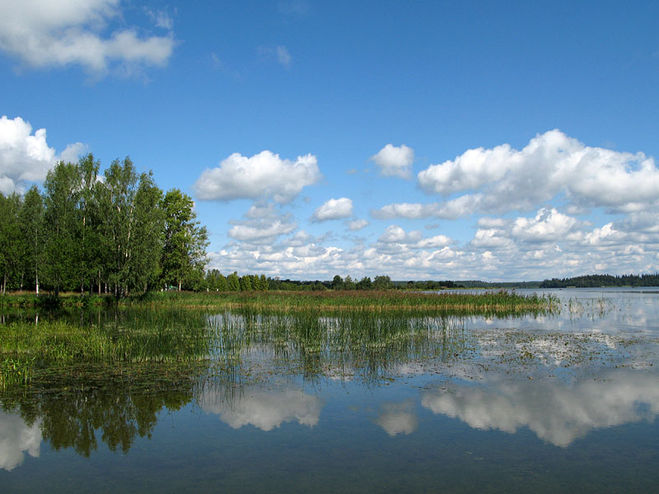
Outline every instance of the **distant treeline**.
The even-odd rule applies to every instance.
[[[22,196],[15,193],[7,196],[0,193],[0,281],[3,295],[8,290],[27,290],[72,291],[95,293],[111,293],[117,296],[163,288],[197,289],[204,281],[207,239],[206,229],[197,222],[192,199],[176,188],[164,193],[155,183],[151,173],[138,174],[130,159],[116,160],[100,176],[100,164],[90,153],[76,164],[60,162],[47,174],[42,193],[35,185]]]
[[[273,278],[262,275],[246,275],[240,276],[235,272],[225,276],[219,271],[214,269],[207,272],[202,287],[210,291],[255,291],[276,290],[302,291],[343,290],[376,290],[399,289],[430,290],[437,290],[451,288],[460,288],[461,286],[451,281],[392,281],[389,276],[364,277],[358,280],[353,280],[349,275],[344,278],[336,274],[332,281],[307,281]]]
[[[659,286],[659,274],[655,274],[633,275],[632,274],[619,276],[607,275],[590,275],[568,278],[545,280],[540,285],[541,288],[554,288],[577,287],[583,288],[588,287],[614,287],[627,286],[638,287]]]

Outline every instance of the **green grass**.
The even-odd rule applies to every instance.
[[[78,322],[62,319],[42,320],[38,323],[17,320],[0,326],[0,388],[5,388],[18,384],[28,384],[36,376],[77,365],[102,364],[107,365],[174,362],[184,362],[206,358],[208,351],[207,329],[204,316],[190,311],[164,315],[153,312],[146,314],[125,314],[115,322],[110,314],[105,314],[102,321],[95,322],[95,317],[81,313]]]
[[[152,292],[142,295],[116,300],[110,296],[83,296],[71,294],[57,298],[29,295],[7,295],[0,298],[0,305],[7,307],[28,307],[51,306],[70,307],[109,306],[115,304],[122,306],[143,307],[218,308],[223,309],[244,308],[276,310],[284,312],[310,309],[321,310],[356,308],[367,310],[414,310],[418,309],[488,314],[559,310],[558,300],[551,296],[523,295],[508,291],[485,291],[481,293],[463,293],[457,292],[421,293],[416,291],[384,290],[380,291],[356,291],[292,292],[280,291],[258,292]]]
[[[387,290],[385,291],[337,291],[315,292],[241,292],[195,293],[162,292],[151,294],[144,299],[124,302],[136,305],[157,307],[164,306],[178,306],[192,308],[214,308],[225,309],[248,308],[255,310],[274,310],[282,312],[314,310],[323,311],[354,309],[373,311],[403,310],[413,312],[420,310],[464,314],[502,315],[535,312],[550,312],[558,310],[560,306],[558,300],[552,296],[522,295],[507,291],[489,291],[477,294],[452,292],[432,293],[422,293],[410,291]]]

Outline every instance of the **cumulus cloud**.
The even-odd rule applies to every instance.
[[[242,224],[233,226],[229,231],[229,236],[238,240],[247,241],[257,241],[259,240],[268,239],[292,232],[297,226],[295,223],[287,223],[280,220],[276,220],[272,223],[268,222],[257,224]]]
[[[416,247],[421,248],[438,248],[447,246],[453,243],[452,239],[444,235],[438,235],[431,237],[422,239],[417,242]]]
[[[388,144],[371,158],[380,169],[380,173],[385,176],[395,176],[403,178],[410,178],[411,174],[411,169],[414,159],[414,150],[406,145],[396,146]]]
[[[418,231],[406,232],[404,229],[397,225],[390,225],[385,230],[378,240],[385,243],[409,243],[421,241],[422,234]]]
[[[122,18],[118,0],[23,0],[19,2],[0,2],[0,50],[16,57],[27,65],[38,68],[73,65],[78,65],[97,74],[105,72],[115,62],[128,67],[161,66],[167,63],[176,44],[171,34],[164,36],[141,36],[135,28],[115,29],[107,38],[103,34],[111,20]]]
[[[380,219],[391,219],[395,218],[416,219],[427,218],[435,215],[437,208],[437,204],[404,203],[394,203],[384,206],[380,209],[371,211],[371,215],[375,218]]]
[[[229,236],[239,241],[258,244],[261,243],[272,243],[277,237],[291,233],[298,227],[290,214],[281,214],[275,209],[273,204],[258,203],[252,205],[244,215],[246,219],[241,221],[230,221],[233,225],[228,232]]]
[[[220,163],[219,167],[204,170],[194,186],[197,197],[203,200],[214,200],[229,201],[235,199],[272,199],[279,203],[288,203],[298,195],[304,187],[318,182],[322,177],[319,170],[316,157],[310,154],[300,156],[294,161],[282,159],[276,154],[266,150],[251,157],[247,157],[237,153],[231,155]]]
[[[634,154],[587,146],[556,129],[534,137],[521,151],[505,144],[489,149],[480,148],[468,150],[453,160],[430,166],[418,174],[419,185],[426,193],[448,195],[470,192],[452,201],[461,200],[461,204],[452,203],[452,210],[461,216],[480,211],[499,212],[530,209],[560,194],[565,194],[566,199],[572,206],[603,207],[613,211],[637,211],[646,209],[659,203],[659,171],[653,159],[641,153]],[[436,206],[437,211],[450,206],[451,202]]]
[[[53,147],[48,146],[46,136],[46,129],[39,129],[32,133],[32,125],[19,117],[12,119],[2,116],[0,120],[0,193],[9,194],[15,191],[22,191],[26,184],[32,182],[40,182],[44,180],[48,172],[58,160],[77,162],[79,154],[86,148],[80,143],[70,144],[59,156]]]
[[[541,208],[533,219],[525,218],[517,218],[512,227],[512,235],[523,240],[531,242],[556,241],[565,237],[576,224],[577,220],[574,218],[560,213],[555,209],[549,209]]]
[[[256,389],[247,389],[240,395],[231,395],[222,388],[216,387],[206,387],[198,400],[201,407],[205,412],[219,415],[221,420],[231,427],[236,429],[249,425],[253,426],[264,431],[268,431],[279,427],[282,423],[295,421],[301,425],[312,427],[318,423],[319,418],[322,407],[322,402],[317,396],[309,395],[298,389],[286,388],[272,391]]]
[[[431,203],[427,204],[415,203],[394,203],[383,206],[381,209],[370,211],[373,217],[379,219],[392,219],[396,218],[419,219],[433,217],[445,219],[456,219],[470,214],[477,210],[482,200],[481,194],[474,194],[472,195],[467,195],[442,203]]]
[[[496,429],[514,434],[519,428],[527,427],[541,439],[560,447],[567,447],[576,439],[584,436],[593,429],[610,427],[644,420],[653,421],[659,413],[659,387],[656,375],[621,371],[611,373],[602,380],[580,382],[572,386],[557,382],[518,382],[492,378],[482,385],[455,385],[446,390],[428,391],[422,395],[422,405],[435,413],[459,419],[476,429]]]
[[[323,221],[347,218],[352,216],[353,204],[351,199],[343,197],[345,198],[334,199],[330,199],[314,211],[312,218],[313,221],[319,222]]]
[[[37,421],[29,427],[20,416],[2,411],[0,411],[0,468],[10,471],[23,463],[25,451],[32,457],[39,457],[42,437],[40,425]]]
[[[350,221],[348,224],[350,231],[357,231],[362,229],[366,227],[370,223],[366,220],[362,219],[355,219],[357,220]]]
[[[381,410],[375,422],[384,429],[387,434],[393,437],[399,434],[409,435],[416,430],[418,426],[418,420],[414,412],[414,404],[411,400],[403,403],[386,403],[382,405]]]

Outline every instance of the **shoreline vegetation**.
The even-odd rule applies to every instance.
[[[146,296],[122,298],[72,295],[58,297],[59,305],[47,309],[34,304],[36,297],[32,295],[5,295],[2,299],[2,323],[0,327],[0,390],[29,386],[34,382],[62,381],[62,376],[78,377],[78,385],[84,385],[87,369],[107,368],[108,379],[118,372],[125,376],[142,374],[145,366],[149,367],[156,379],[180,378],[203,363],[216,366],[217,353],[213,349],[219,335],[211,320],[218,317],[230,326],[223,327],[225,342],[237,337],[232,332],[254,331],[253,338],[264,332],[281,332],[282,342],[291,342],[309,356],[322,351],[323,345],[336,336],[327,321],[334,320],[346,340],[336,341],[337,348],[351,348],[351,353],[367,351],[367,357],[386,350],[389,342],[413,341],[447,319],[474,315],[503,317],[546,314],[561,310],[558,300],[550,296],[522,295],[506,291],[477,293],[425,293],[391,290],[379,291],[275,292],[200,293],[180,292],[155,292]],[[249,322],[246,328],[235,328],[228,322],[237,317]],[[240,359],[240,346],[228,352],[229,359]],[[226,367],[233,364],[219,362]]]
[[[552,312],[559,308],[558,300],[551,295],[521,294],[508,290],[484,291],[480,293],[462,293],[458,291],[427,292],[407,290],[333,290],[322,291],[180,292],[176,291],[150,292],[141,295],[117,298],[111,295],[81,295],[73,293],[39,296],[29,293],[20,293],[0,295],[0,308],[33,308],[56,309],[60,308],[117,307],[187,309],[244,309],[267,310],[280,312],[306,310],[341,310],[354,309],[388,311],[395,310],[475,311],[486,313],[529,311]]]

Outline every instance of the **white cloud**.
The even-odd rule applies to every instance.
[[[234,225],[229,231],[229,236],[238,240],[245,241],[256,241],[266,239],[270,240],[275,237],[292,232],[298,226],[294,223],[287,223],[281,220],[277,220],[272,223],[266,222],[265,224],[253,225],[246,224]]]
[[[130,67],[152,65],[161,66],[167,63],[172,53],[175,42],[171,35],[143,37],[133,28],[113,30],[109,37],[103,37],[110,20],[122,18],[118,0],[23,0],[19,2],[0,1],[0,50],[7,52],[32,67],[45,67],[79,65],[96,74],[104,73],[114,62]]]
[[[357,220],[350,221],[348,224],[350,231],[357,231],[362,229],[366,227],[370,223],[366,220],[362,219],[355,219]]]
[[[411,243],[420,241],[422,235],[420,231],[405,232],[404,229],[397,225],[391,225],[386,228],[384,233],[379,237],[378,241],[386,243]]]
[[[380,209],[371,211],[371,215],[375,218],[380,219],[391,219],[395,218],[418,219],[425,218],[433,216],[436,210],[436,205],[430,204],[408,203],[395,203],[386,205]]]
[[[20,416],[0,411],[0,468],[5,470],[10,471],[23,463],[25,451],[32,457],[39,457],[42,436],[38,420],[29,427]]]
[[[604,207],[616,211],[634,211],[643,210],[659,203],[659,171],[653,159],[641,153],[633,154],[586,146],[556,129],[534,137],[522,150],[516,150],[505,144],[489,149],[480,148],[468,150],[453,160],[430,166],[418,174],[419,185],[427,192],[448,195],[473,191],[454,200],[463,202],[461,206],[453,208],[455,214],[462,216],[480,211],[495,212],[531,209],[563,192],[571,206]],[[440,206],[445,209],[452,201]]]
[[[284,67],[288,68],[292,62],[292,58],[288,50],[285,46],[276,46],[276,54],[278,63]]]
[[[555,209],[550,209],[541,208],[533,219],[523,218],[517,218],[512,227],[512,235],[523,240],[531,242],[558,241],[564,238],[577,223],[576,219],[560,213]]]
[[[9,119],[3,115],[0,119],[0,192],[7,194],[17,191],[21,191],[28,182],[40,182],[44,180],[48,172],[58,160],[77,162],[79,156],[85,149],[84,145],[78,143],[70,145],[58,156],[54,148],[48,146],[46,138],[46,129],[39,129],[32,133],[32,126],[21,118]]]
[[[252,205],[244,215],[246,219],[241,221],[230,221],[234,225],[229,230],[228,235],[236,240],[254,244],[272,243],[279,237],[293,232],[297,227],[297,225],[290,214],[280,214],[271,203],[258,203]]]
[[[659,388],[656,375],[619,371],[607,375],[605,379],[581,382],[571,387],[562,383],[544,382],[531,383],[508,381],[495,378],[482,385],[474,386],[471,382],[467,385],[453,386],[445,391],[430,391],[423,394],[422,405],[437,414],[441,414],[460,419],[473,428],[480,429],[496,429],[512,433],[523,427],[527,427],[543,440],[560,447],[566,447],[576,439],[584,436],[593,429],[610,427],[644,420],[653,421],[659,413]]]
[[[388,144],[371,158],[379,168],[382,175],[387,176],[397,176],[403,178],[410,178],[411,174],[411,169],[414,159],[414,153],[413,149],[405,145],[395,146]]]
[[[353,204],[351,199],[343,197],[345,198],[334,199],[330,199],[314,211],[312,218],[313,221],[319,222],[323,221],[347,218],[352,216]]]
[[[172,31],[174,22],[172,16],[170,16],[168,12],[161,10],[154,10],[146,8],[145,7],[145,11],[157,27]]]
[[[231,155],[220,163],[219,167],[204,170],[194,186],[195,191],[199,199],[206,200],[219,200],[226,201],[243,198],[252,199],[272,199],[279,203],[288,203],[297,196],[305,186],[317,183],[322,177],[318,168],[316,157],[310,154],[300,156],[294,161],[282,159],[276,154],[266,150],[251,157],[247,157],[237,153]]]
[[[416,247],[421,248],[435,248],[444,247],[449,245],[453,243],[452,239],[444,235],[438,235],[431,237],[420,240],[417,242]]]
[[[240,395],[228,393],[223,388],[206,387],[198,400],[201,407],[205,412],[219,415],[221,420],[235,429],[250,425],[262,430],[269,431],[280,426],[284,422],[297,422],[302,425],[314,427],[318,422],[323,403],[317,396],[309,395],[298,389],[288,388],[271,391],[256,389],[246,389]],[[226,396],[232,396],[231,402],[227,400]]]
[[[431,203],[427,204],[415,203],[394,203],[383,206],[380,210],[371,210],[371,214],[374,218],[381,219],[392,219],[397,218],[416,219],[420,219],[432,217],[447,219],[456,219],[470,214],[476,210],[482,198],[479,194],[462,196],[444,203]]]

